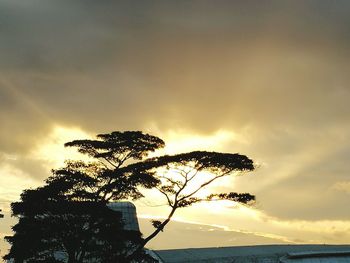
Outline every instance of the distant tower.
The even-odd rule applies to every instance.
[[[108,207],[114,211],[117,211],[122,213],[122,217],[124,224],[124,229],[129,230],[140,231],[137,217],[136,208],[134,204],[130,202],[115,202],[107,204]]]

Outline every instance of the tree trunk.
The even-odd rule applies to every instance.
[[[171,211],[167,218],[154,232],[144,239],[142,243],[128,256],[126,257],[127,261],[127,262],[131,262],[131,260],[133,260],[138,253],[142,251],[147,243],[156,236],[159,232],[163,230],[165,226],[169,223],[177,208],[177,206],[174,206]]]

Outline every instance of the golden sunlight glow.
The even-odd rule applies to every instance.
[[[213,151],[222,151],[229,142],[236,141],[245,142],[244,137],[231,131],[221,129],[212,134],[205,135],[194,133],[188,131],[178,130],[169,130],[165,133],[159,132],[156,133],[165,141],[166,145],[164,149],[159,150],[149,156],[156,156],[164,154],[169,154],[169,155],[178,153],[198,150]]]
[[[4,165],[0,167],[0,187],[1,199],[3,203],[8,202],[7,204],[14,201],[19,200],[19,196],[22,190],[28,188],[29,186],[32,187],[38,186],[39,183],[33,179],[24,172],[11,165]],[[1,206],[4,212],[8,212],[10,208],[6,205],[7,206]]]
[[[83,139],[92,138],[93,136],[85,132],[79,128],[73,127],[66,127],[57,125],[53,127],[51,134],[50,134],[45,138],[33,149],[32,154],[33,158],[43,161],[47,166],[50,170],[51,169],[58,166],[63,165],[64,161],[68,159],[86,159],[87,157],[79,153],[73,148],[65,148],[64,145],[67,142],[78,139]]]
[[[192,181],[188,182],[187,187],[183,190],[182,194],[186,195],[191,193],[197,190],[200,186],[202,184],[208,181],[214,177],[211,173],[207,172],[198,172],[198,174],[194,177]],[[157,173],[162,176],[172,179],[172,180],[183,181],[182,177],[176,169],[166,170],[167,169],[162,169]],[[211,192],[208,185],[208,187],[200,189],[196,194],[195,196],[200,198],[204,198],[208,196]],[[162,179],[163,184],[167,184],[166,180]],[[193,172],[189,174],[189,178],[193,173]],[[213,185],[215,184],[215,180],[212,184]]]
[[[236,134],[234,132],[222,130],[219,130],[213,134],[209,135],[190,134],[178,133],[174,131],[169,131],[167,138],[167,145],[166,149],[168,153],[172,153],[183,152],[189,150],[215,150],[219,151],[222,146],[226,143],[238,139]]]

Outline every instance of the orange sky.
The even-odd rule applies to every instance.
[[[350,211],[347,207],[350,191],[349,166],[350,132],[349,83],[350,5],[348,1],[198,1],[103,1],[78,1],[0,0],[0,121],[0,206],[5,212],[5,219],[1,220],[0,237],[10,232],[9,203],[17,199],[23,189],[40,185],[51,169],[58,166],[66,157],[76,157],[73,151],[63,150],[63,143],[69,140],[115,130],[142,130],[160,137],[166,141],[165,153],[174,153],[193,150],[211,150],[245,154],[260,165],[255,172],[213,186],[220,191],[247,191],[256,195],[258,202],[254,208],[233,207],[228,203],[215,204],[215,209],[208,208],[207,203],[176,213],[177,223],[157,241],[150,244],[156,248],[177,247],[182,245],[171,241],[178,228],[186,223],[188,233],[197,238],[199,246],[226,245],[287,242],[294,243],[349,243]],[[137,204],[139,215],[146,218],[164,215],[164,207],[151,208],[149,200],[141,200]],[[142,223],[145,232],[149,231],[149,227]]]

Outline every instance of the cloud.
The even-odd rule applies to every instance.
[[[222,246],[252,245],[261,244],[289,243],[284,240],[281,240],[280,237],[274,236],[273,237],[265,236],[261,233],[243,232],[231,230],[225,230],[217,226],[214,226],[197,223],[172,221],[165,230],[164,233],[161,233],[147,245],[149,248],[156,249],[182,248],[197,247],[217,247],[219,243]],[[147,219],[140,219],[139,222],[142,230],[145,234],[152,232],[151,225]]]
[[[349,40],[336,32],[344,27],[347,18],[340,8],[332,7],[332,12],[327,15],[327,4],[320,4],[317,10],[306,4],[289,4],[286,8],[274,1],[269,4],[247,4],[226,2],[221,5],[213,5],[208,2],[201,4],[195,1],[191,4],[137,4],[108,1],[102,4],[64,1],[37,5],[35,0],[32,5],[7,4],[3,27],[9,31],[6,45],[2,49],[10,58],[4,60],[5,79],[49,117],[71,123],[80,123],[85,128],[93,130],[97,127],[139,127],[150,121],[155,121],[162,127],[184,126],[201,131],[213,131],[219,127],[238,128],[253,124],[267,128],[277,122],[281,125],[320,125],[336,114],[340,119],[345,102],[339,103],[347,80],[345,55],[346,49],[338,46]],[[318,23],[326,24],[329,29],[322,32],[314,30],[320,27]],[[31,115],[34,122],[45,123]],[[212,125],[206,125],[209,118]],[[311,12],[311,17],[303,8]],[[285,27],[278,28],[277,23]]]
[[[350,145],[348,117],[350,113],[348,102],[350,95],[349,78],[349,2],[344,0],[335,3],[328,1],[254,1],[244,2],[222,1],[218,4],[211,1],[144,2],[128,1],[75,1],[1,0],[0,5],[0,29],[2,33],[0,44],[0,152],[5,156],[16,156],[17,160],[0,161],[38,183],[46,176],[47,160],[35,158],[33,152],[46,143],[57,126],[79,129],[88,135],[115,130],[143,130],[160,136],[172,145],[176,145],[178,141],[191,142],[191,135],[205,140],[199,148],[246,154],[260,164],[253,176],[245,176],[232,180],[232,185],[220,186],[218,190],[246,191],[257,195],[259,208],[271,216],[285,220],[343,220],[350,217],[346,204],[347,193],[341,190],[350,170],[347,158]]]
[[[346,193],[350,193],[350,181],[340,181],[342,182],[337,182],[331,186],[331,189],[337,191],[345,192]]]
[[[252,138],[253,145],[236,145],[241,151],[249,155],[260,164],[253,176],[244,176],[234,180],[234,188],[254,193],[257,197],[259,208],[273,216],[285,219],[322,220],[328,220],[332,219],[347,220],[350,215],[344,207],[346,206],[346,195],[342,192],[332,190],[332,186],[338,182],[347,180],[350,167],[347,162],[348,150],[348,135],[344,134],[346,127],[330,127],[315,131],[310,130],[298,131],[291,134],[277,132],[271,133],[265,138]],[[229,187],[223,190],[230,191]]]
[[[322,244],[329,243],[333,244],[346,243],[349,238],[348,232],[349,228],[349,220],[306,220],[284,219],[271,216],[263,211],[255,208],[239,206],[234,207],[225,205],[211,207],[206,204],[200,204],[187,209],[178,210],[175,215],[174,221],[208,227],[207,238],[201,239],[203,243],[212,241],[210,235],[210,229],[219,230],[225,232],[231,232],[222,235],[234,235],[238,233],[247,234],[248,240],[244,240],[242,245],[246,244],[245,241],[253,242],[257,241],[260,237],[269,238],[260,240],[263,243],[279,243],[284,242],[289,243]],[[164,211],[164,207],[160,209],[156,207],[145,207],[138,203],[138,213],[139,217],[145,219],[166,218],[166,215],[156,217],[157,211]],[[150,231],[150,223],[141,222],[142,230],[146,236]],[[219,243],[227,242],[224,238]],[[165,230],[172,228],[171,224]],[[238,243],[241,240],[237,239]]]

